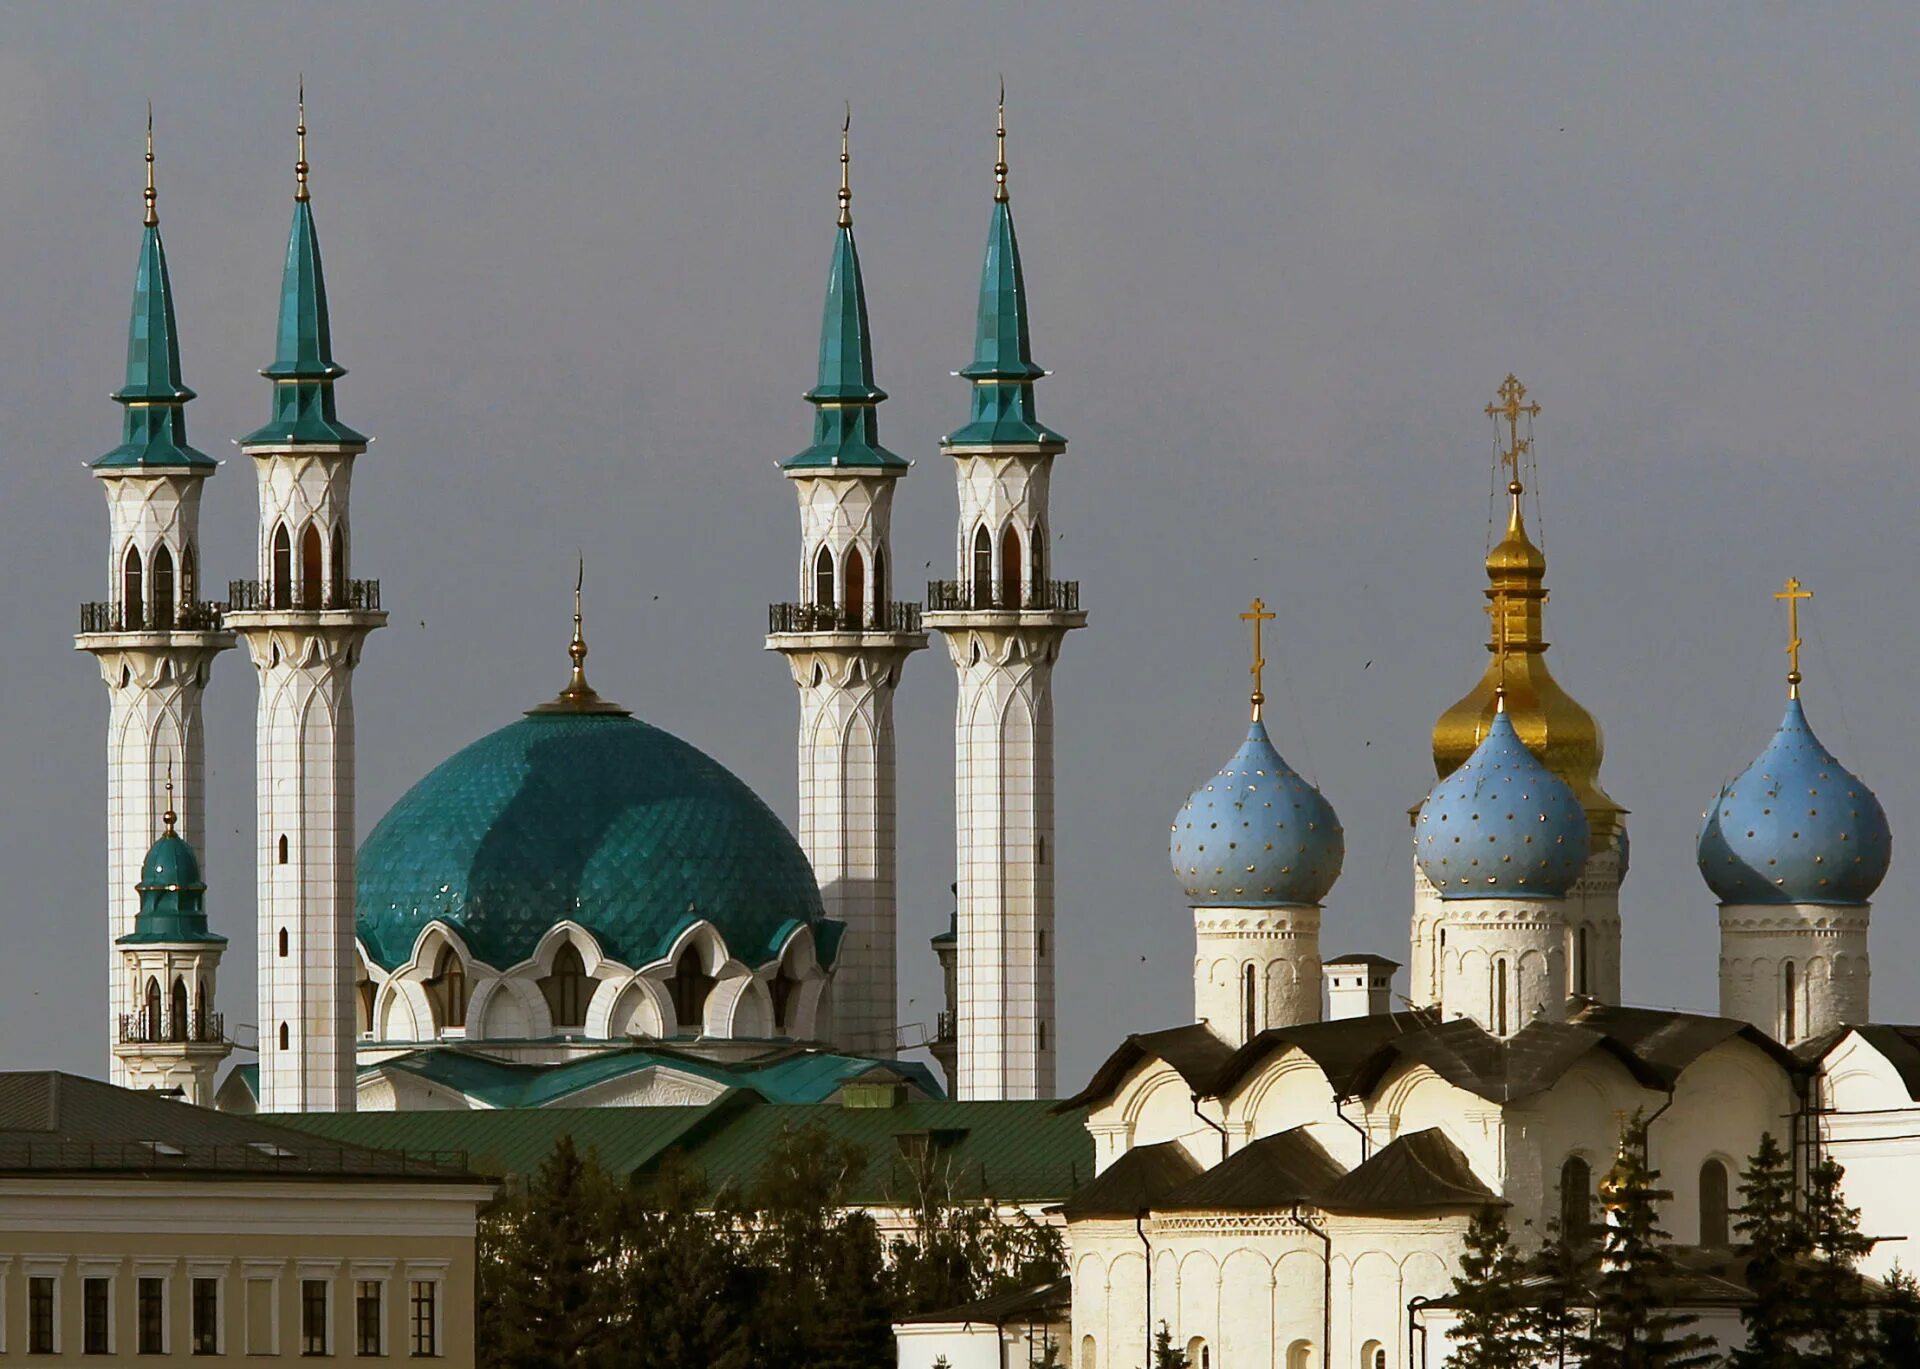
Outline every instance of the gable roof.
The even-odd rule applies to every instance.
[[[1070,1220],[1101,1217],[1138,1218],[1153,1210],[1160,1201],[1200,1174],[1202,1168],[1177,1141],[1171,1141],[1133,1148],[1062,1204],[1062,1213]]]
[[[1209,1097],[1215,1078],[1233,1057],[1234,1051],[1204,1024],[1190,1024],[1169,1029],[1128,1035],[1080,1092],[1058,1103],[1061,1109],[1081,1107],[1108,1097],[1126,1075],[1144,1059],[1160,1059],[1175,1069],[1194,1092]]]
[[[1357,1167],[1320,1191],[1318,1204],[1326,1210],[1345,1213],[1474,1208],[1505,1203],[1475,1176],[1464,1154],[1439,1128],[1431,1128],[1396,1138]]]
[[[1067,1278],[1045,1284],[1012,1291],[963,1305],[900,1318],[895,1325],[988,1324],[992,1325],[1053,1323],[1065,1320],[1071,1305],[1071,1283]]]
[[[1834,1049],[1850,1035],[1857,1035],[1886,1059],[1898,1075],[1910,1098],[1920,1100],[1920,1026],[1888,1024],[1862,1024],[1842,1027],[1802,1046],[1795,1054],[1809,1066],[1819,1066]]]
[[[1157,1211],[1206,1210],[1212,1211],[1267,1210],[1316,1200],[1317,1196],[1342,1177],[1342,1167],[1308,1133],[1304,1126],[1252,1141],[1219,1164],[1178,1187],[1153,1205]]]

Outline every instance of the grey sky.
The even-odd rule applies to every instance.
[[[1691,860],[1701,807],[1767,740],[1784,700],[1784,626],[1769,593],[1791,572],[1810,583],[1806,702],[1821,737],[1879,791],[1896,831],[1896,862],[1875,909],[1876,1017],[1914,1020],[1920,748],[1911,725],[1920,443],[1920,139],[1920,15],[1898,8],[1052,5],[689,6],[676,16],[574,6],[8,6],[0,39],[0,397],[9,451],[0,520],[7,955],[0,981],[0,1064],[105,1071],[104,690],[70,642],[77,602],[104,594],[105,507],[82,463],[111,447],[138,230],[143,101],[156,102],[161,200],[198,446],[219,457],[266,416],[277,275],[290,205],[294,74],[304,68],[345,419],[378,437],[355,479],[356,573],[382,578],[393,625],[370,641],[356,684],[362,830],[429,767],[562,684],[573,549],[586,551],[594,684],[729,764],[792,820],[795,700],[781,663],[760,650],[767,601],[792,596],[798,519],[775,463],[805,444],[843,96],[854,105],[854,190],[889,446],[917,461],[896,506],[898,584],[951,571],[954,488],[935,442],[958,421],[991,188],[994,76],[1007,75],[1012,173],[1048,421],[1072,440],[1055,476],[1056,573],[1078,578],[1092,619],[1057,673],[1062,1086],[1076,1088],[1120,1033],[1186,1020],[1192,925],[1165,863],[1172,811],[1235,747],[1243,730],[1246,646],[1235,613],[1257,592],[1276,608],[1268,689],[1276,744],[1333,799],[1348,831],[1347,871],[1328,902],[1324,949],[1405,955],[1411,884],[1405,811],[1432,782],[1428,728],[1483,668],[1482,569],[1492,433],[1480,410],[1509,369],[1546,405],[1538,430],[1554,668],[1607,727],[1606,788],[1632,811],[1634,867],[1622,897],[1630,1001],[1713,1009],[1715,908]],[[899,699],[906,1016],[931,1019],[936,980],[925,940],[946,922],[951,865],[951,672],[936,648],[910,665]],[[253,673],[237,651],[220,659],[208,697],[211,920],[234,940],[221,989],[229,1020],[252,1021]],[[252,573],[253,475],[230,459],[205,500],[202,553],[208,585]]]

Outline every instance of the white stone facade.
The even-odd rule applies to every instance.
[[[178,1090],[184,1101],[202,1107],[214,1106],[216,1072],[231,1050],[216,1009],[216,973],[225,945],[219,942],[146,943],[121,948],[120,982],[127,1001],[135,1005],[121,1022],[114,1048],[115,1061],[125,1074],[125,1087],[152,1090]]]
[[[1868,949],[1870,906],[1721,904],[1720,909],[1720,1011],[1723,1016],[1747,1021],[1790,1046],[1826,1034],[1843,1025],[1869,1023],[1870,969]]]
[[[1194,907],[1196,950],[1194,976],[1195,1021],[1206,1024],[1215,1035],[1236,1048],[1268,1027],[1290,1026],[1320,1020],[1322,968],[1319,945],[1321,909],[1311,904],[1253,908]]]
[[[1436,931],[1440,1020],[1468,1017],[1496,1036],[1508,1037],[1537,1020],[1562,1021],[1566,997],[1566,926],[1561,899],[1474,898],[1443,901]]]

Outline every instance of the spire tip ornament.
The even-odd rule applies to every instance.
[[[627,715],[629,711],[603,698],[587,683],[584,673],[584,663],[588,653],[583,624],[584,555],[578,552],[574,601],[572,635],[568,652],[572,664],[568,684],[554,699],[527,711],[534,716],[562,713]]]
[[[1803,587],[1797,577],[1790,576],[1785,582],[1783,589],[1774,593],[1774,598],[1787,604],[1789,619],[1789,640],[1786,649],[1791,664],[1787,678],[1790,699],[1799,699],[1798,691],[1803,678],[1800,668],[1800,650],[1803,645],[1798,628],[1798,609],[1800,601],[1811,600],[1813,593]]]
[[[307,159],[306,140],[307,130],[304,99],[304,76],[302,72],[299,77],[297,101],[298,116],[297,123],[296,191],[294,199],[298,202],[306,202],[309,198],[308,175],[310,167]]]
[[[151,228],[158,226],[153,127],[153,109],[151,99],[147,103],[146,143],[145,154],[146,173],[144,226]]]
[[[846,104],[841,134],[840,157],[840,186],[838,194],[839,213],[837,223],[840,228],[845,229],[852,227],[851,205],[849,140],[851,116],[849,100]]]
[[[163,813],[163,835],[168,836],[175,835],[177,820],[173,799],[174,788],[173,777],[173,766],[170,758],[167,768],[165,784],[165,807]]]
[[[1005,84],[1003,75],[1000,79],[1000,88],[997,113],[997,130],[996,135],[997,149],[995,171],[996,188],[995,195],[996,202],[1006,203],[1009,199],[1007,180],[1005,106]]]
[[[1256,596],[1250,603],[1248,611],[1239,614],[1240,620],[1252,622],[1253,638],[1253,652],[1250,673],[1253,679],[1253,688],[1251,694],[1251,721],[1261,723],[1265,698],[1263,690],[1263,671],[1265,663],[1262,648],[1262,626],[1264,622],[1273,621],[1277,616],[1267,609],[1262,599]]]

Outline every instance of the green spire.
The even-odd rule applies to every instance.
[[[125,408],[122,444],[92,463],[95,470],[152,467],[213,469],[217,463],[188,444],[184,406],[195,394],[183,384],[171,288],[157,216],[151,112],[149,108],[146,157],[147,173],[145,224],[129,329],[125,384],[112,397]]]
[[[204,906],[205,885],[197,858],[190,844],[175,831],[176,816],[172,807],[172,781],[168,780],[168,806],[163,816],[164,830],[144,861],[139,884],[140,906],[132,932],[119,938],[116,944],[191,942],[225,944],[227,938],[209,932]]]
[[[368,439],[336,418],[333,383],[347,371],[333,361],[324,275],[309,196],[303,88],[298,128],[295,205],[282,283],[276,359],[261,373],[275,383],[273,420],[241,440],[243,446],[290,442],[365,446]]]
[[[888,396],[875,385],[871,341],[861,270],[852,229],[848,142],[850,111],[842,130],[840,210],[822,322],[818,382],[805,398],[816,407],[813,445],[782,464],[786,471],[824,469],[905,470],[910,464],[877,443],[877,405]]]
[[[1032,359],[1024,279],[1008,196],[1003,91],[997,130],[996,192],[983,267],[975,351],[972,362],[959,373],[974,385],[971,421],[944,439],[946,445],[1031,444],[1064,444],[1065,438],[1041,425],[1036,416],[1033,382],[1046,374]]]

